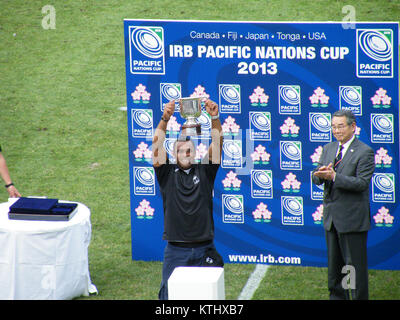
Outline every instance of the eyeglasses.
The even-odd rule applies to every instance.
[[[336,126],[331,126],[332,131],[341,131],[345,129],[345,128],[349,126],[347,125],[340,125]]]

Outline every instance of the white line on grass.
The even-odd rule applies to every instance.
[[[263,279],[266,273],[269,266],[270,265],[257,264],[255,268],[242,290],[238,298],[238,300],[249,300],[252,298],[260,283]]]

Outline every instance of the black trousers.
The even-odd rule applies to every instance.
[[[165,248],[164,253],[164,257],[162,273],[162,279],[159,292],[159,300],[168,300],[168,280],[171,275],[176,267],[181,266],[201,266],[205,253],[208,248],[215,248],[214,244],[211,240],[210,243],[197,247],[181,247],[173,245],[168,242]]]
[[[367,232],[339,233],[332,223],[331,230],[325,231],[328,253],[328,287],[331,300],[343,299],[362,300],[368,299],[368,275],[367,252]]]

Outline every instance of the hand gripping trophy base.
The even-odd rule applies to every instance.
[[[192,136],[201,135],[201,125],[199,124],[187,124],[187,123],[182,125],[182,135],[187,136]]]

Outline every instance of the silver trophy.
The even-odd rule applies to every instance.
[[[192,136],[201,135],[201,124],[196,120],[201,114],[201,100],[205,98],[201,97],[187,97],[179,99],[180,113],[183,118],[188,120],[182,125],[182,134],[186,136]]]

